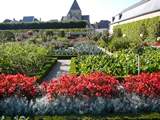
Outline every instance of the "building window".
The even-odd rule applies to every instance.
[[[115,17],[112,17],[112,22],[116,21],[115,20]]]
[[[122,17],[122,13],[120,13],[119,16],[119,21]]]

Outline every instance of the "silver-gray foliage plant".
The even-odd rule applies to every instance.
[[[45,96],[38,98],[34,99],[36,100],[29,101],[25,98],[20,98],[16,96],[14,96],[1,100],[0,101],[0,115],[9,115],[13,116],[18,115],[57,115],[76,114],[81,115],[86,114],[99,115],[103,114],[116,113],[131,113],[136,114],[142,112],[160,112],[160,99],[154,99],[148,98],[134,94],[123,94],[118,97],[110,99],[100,97],[96,97],[91,99],[78,98],[64,96],[60,96],[51,101],[50,102],[46,96]]]

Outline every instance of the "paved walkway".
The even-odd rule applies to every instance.
[[[71,60],[58,60],[56,64],[57,65],[54,65],[52,69],[49,73],[43,80],[46,81],[52,80],[58,77],[63,74],[67,74],[69,71],[70,64]]]

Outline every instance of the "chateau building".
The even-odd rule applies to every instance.
[[[74,21],[85,20],[88,24],[89,26],[90,24],[90,16],[88,15],[82,15],[82,12],[79,6],[77,1],[75,0],[74,1],[67,15],[68,16],[63,16],[61,20],[62,21]]]
[[[160,16],[160,0],[141,0],[141,1],[127,8],[120,12],[116,15],[112,17],[111,29],[113,29],[113,27],[117,25],[129,23],[145,19],[150,18],[157,17],[155,16]]]

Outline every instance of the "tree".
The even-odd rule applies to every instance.
[[[7,23],[9,23],[13,21],[9,19],[6,19],[2,22]]]

